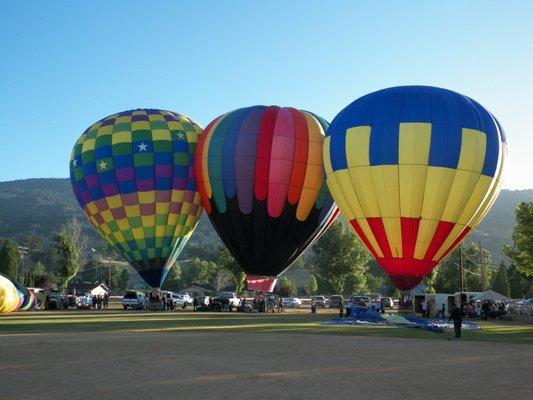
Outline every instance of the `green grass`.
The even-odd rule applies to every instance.
[[[358,336],[392,337],[443,340],[447,339],[453,334],[449,331],[443,334],[434,333],[418,329],[400,328],[388,326],[328,326],[320,323],[331,318],[334,315],[325,313],[313,315],[309,313],[265,314],[267,315],[228,313],[198,313],[186,312],[166,313],[162,312],[154,313],[111,311],[104,312],[89,311],[83,312],[33,312],[12,314],[0,317],[0,334],[31,334],[53,332],[167,332],[194,331],[246,331],[291,333],[332,334]],[[533,325],[526,322],[480,322],[483,329],[474,331],[463,331],[463,340],[527,343],[533,343]]]

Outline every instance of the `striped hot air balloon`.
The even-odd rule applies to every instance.
[[[357,235],[388,274],[397,288],[406,290],[415,286],[475,228],[493,204],[499,192],[506,152],[506,140],[503,130],[495,117],[477,102],[467,97],[451,91],[434,87],[406,86],[381,90],[364,96],[350,104],[336,116],[328,129],[324,147],[324,160],[328,187],[340,210],[351,223]]]
[[[337,210],[326,187],[322,164],[322,150],[324,134],[327,124],[324,120],[308,112],[290,108],[282,108],[275,106],[254,106],[236,110],[221,116],[210,123],[200,137],[196,151],[195,170],[203,205],[220,237],[246,273],[249,289],[272,290],[276,277],[293,263],[321,234],[337,215]]]
[[[73,191],[85,214],[100,233],[139,273],[142,278],[152,287],[159,287],[163,282],[169,270],[194,230],[202,210],[194,176],[194,151],[201,127],[185,116],[168,111],[153,109],[138,109],[111,115],[95,123],[84,132],[75,144],[70,161],[70,172]]]

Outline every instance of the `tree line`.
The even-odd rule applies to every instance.
[[[111,264],[106,264],[83,256],[88,242],[77,220],[73,218],[54,235],[53,248],[47,248],[38,237],[28,236],[17,244],[7,238],[0,243],[0,271],[17,278],[26,286],[49,287],[55,283],[64,291],[72,281],[106,282],[113,290],[125,290],[130,283],[127,269]],[[449,256],[423,280],[430,292],[452,293],[463,289],[467,291],[479,291],[490,288],[509,297],[516,298],[533,295],[533,203],[522,202],[516,208],[516,222],[513,234],[513,244],[502,249],[512,262],[508,265],[502,262],[497,269],[492,266],[491,254],[476,243],[464,244]],[[351,231],[346,222],[340,218],[292,268],[302,268],[312,273],[306,288],[299,288],[288,278],[283,276],[279,279],[276,289],[281,295],[290,296],[297,294],[313,295],[318,293],[335,294],[382,294],[396,297],[400,294],[394,287],[387,276]],[[163,289],[176,290],[193,285],[205,286],[217,292],[225,288],[232,288],[236,293],[245,288],[245,274],[224,245],[186,246],[186,248],[177,264],[172,267]],[[108,254],[115,259],[118,255],[109,247]]]

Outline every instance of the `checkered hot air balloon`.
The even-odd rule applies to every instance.
[[[196,151],[195,170],[203,205],[218,234],[247,275],[248,288],[271,291],[278,275],[291,265],[325,230],[337,215],[337,209],[326,187],[322,164],[322,146],[327,122],[309,112],[274,106],[254,106],[236,110],[221,116],[210,123],[200,137]]]
[[[328,129],[324,147],[324,160],[328,187],[340,210],[350,222],[358,236],[399,289],[405,290],[413,288],[442,260],[455,249],[470,231],[477,226],[493,204],[499,192],[506,153],[506,139],[502,128],[494,116],[474,100],[451,91],[434,87],[408,86],[385,89],[366,95],[355,101],[337,115]]]
[[[194,176],[194,151],[201,127],[185,116],[173,112],[154,109],[139,109],[111,115],[95,123],[84,132],[74,146],[70,161],[70,175],[74,193],[85,214],[100,233],[139,273],[142,278],[152,287],[159,287],[195,228],[202,210]]]

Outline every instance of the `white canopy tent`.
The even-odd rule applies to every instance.
[[[488,290],[486,291],[481,293],[473,297],[472,300],[478,301],[491,300],[498,301],[505,300],[509,300],[509,298],[503,295],[492,290]]]

